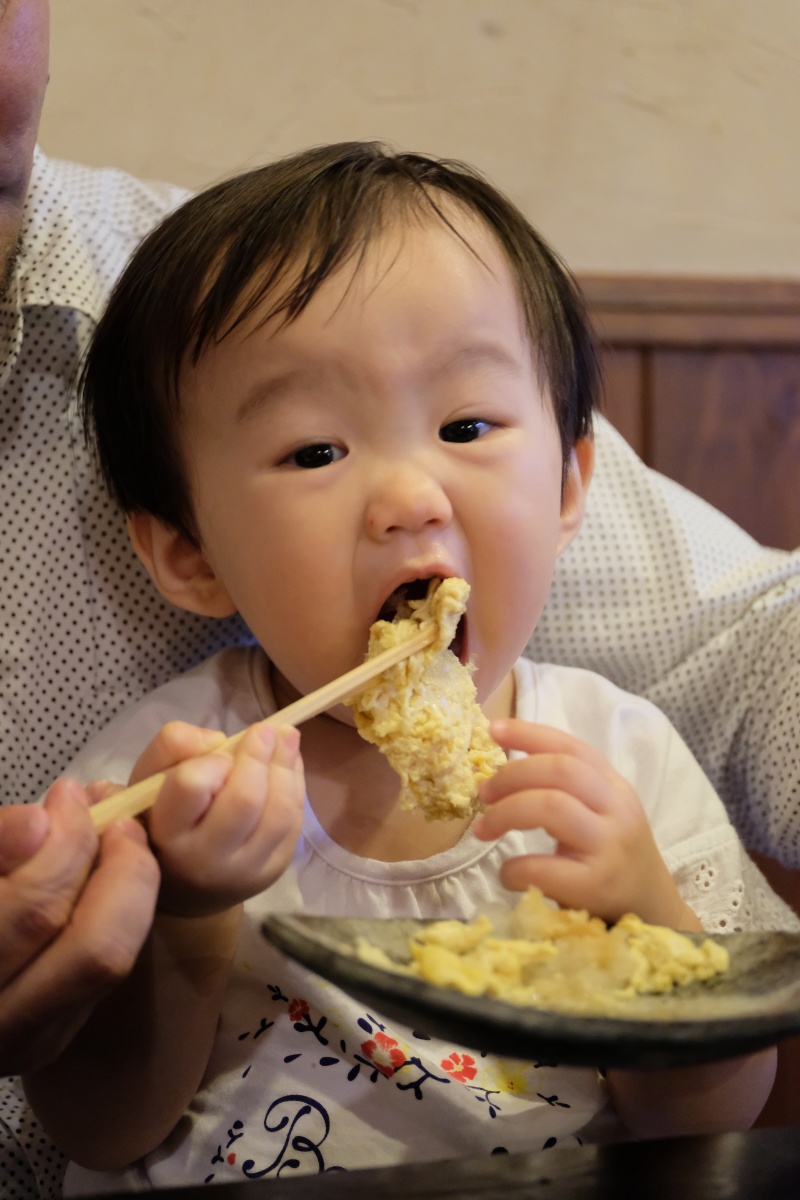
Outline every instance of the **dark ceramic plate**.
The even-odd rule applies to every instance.
[[[519,1058],[582,1066],[649,1068],[701,1063],[752,1052],[800,1031],[800,935],[785,933],[742,933],[714,937],[730,951],[730,971],[716,979],[679,988],[669,995],[637,996],[626,1005],[624,1016],[588,1017],[518,1006],[492,999],[471,997],[359,961],[355,956],[356,939],[361,935],[398,963],[409,962],[408,939],[429,921],[331,918],[284,914],[269,916],[262,926],[265,937],[288,955],[334,983],[375,1010],[410,1027],[476,1049]],[[689,934],[698,941],[707,935]]]

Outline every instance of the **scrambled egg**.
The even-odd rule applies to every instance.
[[[379,620],[371,627],[367,655],[369,659],[435,623],[439,634],[431,646],[387,670],[350,702],[359,734],[382,751],[402,780],[401,805],[406,809],[420,808],[428,819],[448,819],[467,816],[477,811],[477,784],[491,776],[506,759],[503,752],[489,736],[488,721],[478,705],[470,668],[463,666],[449,648],[471,589],[464,579],[432,580],[425,600],[407,600],[394,621]]]
[[[553,908],[537,888],[530,888],[510,916],[510,937],[494,937],[492,923],[484,915],[468,925],[458,921],[440,921],[425,928],[409,942],[413,962],[407,966],[398,965],[379,949],[361,939],[357,949],[361,960],[475,996],[489,996],[516,1004],[592,1015],[620,1013],[629,999],[640,993],[663,993],[696,980],[704,981],[729,969],[728,950],[708,938],[699,945],[682,934],[665,927],[649,925],[633,914],[626,914],[611,928],[585,911]]]

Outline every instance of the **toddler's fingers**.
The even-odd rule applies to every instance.
[[[148,829],[155,844],[161,846],[194,830],[211,807],[233,768],[232,756],[224,754],[208,754],[180,763],[168,772],[155,803],[146,816]]]
[[[223,846],[230,855],[247,842],[255,857],[266,852],[286,835],[298,821],[304,795],[301,790],[298,800],[298,764],[302,765],[299,749],[299,732],[291,727],[276,727],[262,724],[249,730],[237,749],[232,771],[217,801],[204,824],[202,833],[209,846]]]
[[[173,766],[186,760],[208,754],[223,744],[226,739],[224,734],[219,731],[206,729],[179,721],[172,721],[165,725],[152,740],[137,760],[131,773],[130,783],[134,783],[151,775],[169,770]]]
[[[555,728],[515,718],[503,718],[492,721],[490,725],[491,736],[506,751],[518,750],[528,755],[549,754],[567,755],[581,760],[606,773],[613,770],[606,757],[594,747],[581,739]]]
[[[269,772],[269,793],[260,822],[260,827],[252,839],[252,851],[259,857],[266,855],[266,862],[270,870],[282,869],[288,848],[294,844],[301,828],[305,798],[304,768],[300,747],[300,735],[298,730],[289,726],[277,728],[275,749]]]
[[[299,752],[300,742],[300,733],[295,727],[288,725],[277,727],[277,734],[273,756],[273,764],[282,767],[293,770],[301,760]]]
[[[492,806],[519,791],[553,790],[570,794],[595,811],[606,812],[613,806],[622,788],[628,787],[610,766],[601,772],[594,763],[570,754],[557,753],[539,753],[523,759],[515,759],[502,766],[498,772],[480,785],[479,797],[482,804]]]
[[[617,888],[618,874],[614,878],[603,881],[592,868],[593,864],[561,855],[528,855],[506,860],[501,866],[500,877],[502,884],[511,891],[523,891],[532,886],[539,887],[544,894],[564,908],[583,909],[608,922],[615,922],[627,912],[638,911],[638,905],[627,890]],[[638,912],[644,919],[648,919],[644,913]]]
[[[221,854],[231,854],[250,838],[260,822],[269,790],[269,772],[276,744],[276,730],[270,726],[262,724],[248,730],[236,749],[226,781],[199,832],[203,845]]]
[[[574,796],[554,789],[519,791],[489,809],[473,822],[472,831],[482,840],[494,840],[513,829],[522,830],[543,829],[560,847],[568,847],[571,852],[581,855],[589,855],[598,851],[602,843],[603,821],[599,816]]]
[[[269,826],[272,837],[283,836],[299,830],[305,798],[304,766],[300,748],[300,732],[292,726],[282,726],[277,729],[275,749],[270,769],[270,802],[262,820],[262,827],[266,831]]]
[[[504,887],[512,891],[524,891],[533,886],[539,887],[544,895],[555,901],[562,907],[577,908],[591,908],[587,901],[587,873],[585,865],[579,860],[557,855],[526,855],[508,859],[501,866],[500,879]]]

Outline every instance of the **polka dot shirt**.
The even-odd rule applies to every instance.
[[[185,614],[162,601],[132,552],[123,521],[96,476],[76,413],[74,381],[80,354],[92,332],[110,288],[137,242],[183,195],[175,189],[142,184],[116,171],[100,171],[54,162],[37,153],[23,234],[23,251],[11,289],[0,310],[0,476],[4,506],[0,532],[0,792],[3,802],[36,799],[87,739],[118,710],[165,679],[208,656],[224,644],[247,636],[240,623],[207,621]]]
[[[4,1200],[55,1200],[62,1195],[64,1174],[67,1164],[67,1158],[54,1147],[34,1116],[25,1099],[19,1081],[0,1080],[0,1197]]]

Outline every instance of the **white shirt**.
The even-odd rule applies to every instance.
[[[260,933],[261,920],[270,912],[382,917],[470,917],[495,905],[510,909],[518,898],[499,884],[500,864],[511,855],[552,852],[553,840],[541,830],[512,832],[493,844],[481,842],[468,831],[450,850],[416,861],[385,863],[352,854],[327,836],[307,803],[302,832],[290,867],[273,886],[247,903],[244,929],[205,1081],[174,1133],[145,1159],[126,1171],[97,1174],[70,1167],[67,1191],[80,1194],[283,1176],[493,1152],[534,1150],[570,1141],[603,1108],[604,1096],[596,1071],[502,1059],[435,1038],[382,1017],[266,944]],[[565,730],[593,744],[634,787],[646,811],[659,848],[682,896],[710,931],[800,927],[744,853],[722,805],[679,736],[658,710],[590,672],[521,661],[516,668],[516,716]],[[234,732],[275,710],[263,653],[252,648],[225,651],[200,668],[167,685],[127,716],[120,717],[81,754],[71,770],[79,776],[125,780],[136,757],[170,711],[182,719]]]

